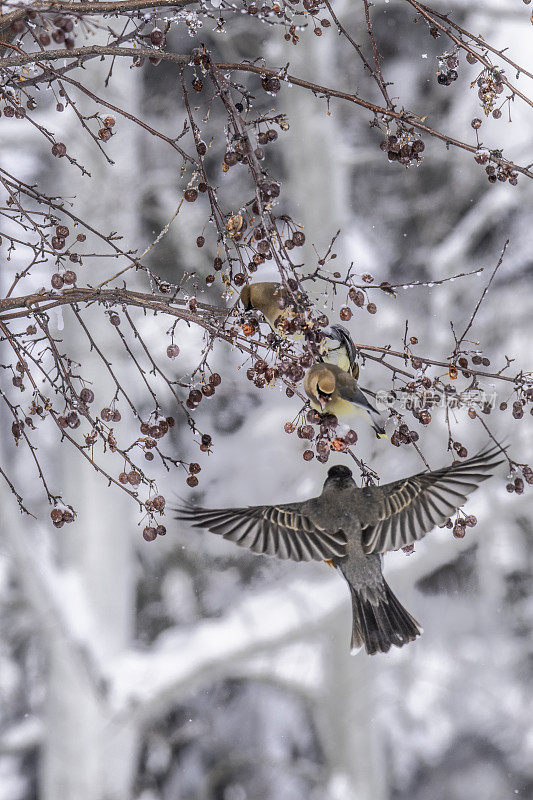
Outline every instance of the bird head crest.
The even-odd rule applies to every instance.
[[[334,391],[336,386],[336,382],[335,377],[333,373],[330,369],[324,368],[319,371],[317,383],[317,387],[319,391],[323,394],[331,395]]]

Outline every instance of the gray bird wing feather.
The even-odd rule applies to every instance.
[[[487,448],[468,460],[433,471],[428,471],[382,486],[368,487],[358,490],[362,494],[358,501],[359,517],[363,531],[363,548],[366,553],[382,553],[409,545],[422,537],[436,526],[444,523],[449,516],[465,503],[467,496],[492,475],[494,469],[503,462],[502,449],[498,446]]]
[[[337,376],[337,389],[341,398],[363,408],[370,413],[380,416],[378,411],[370,402],[353,377],[347,373],[343,373]]]
[[[346,551],[346,535],[340,530],[336,531],[328,530],[313,507],[317,499],[301,502],[277,505],[219,509],[206,509],[195,507],[185,507],[176,509],[178,518],[188,521],[195,527],[205,528],[254,552],[297,561],[326,560],[344,556]]]

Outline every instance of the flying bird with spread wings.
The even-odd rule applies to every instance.
[[[442,525],[465,501],[467,497],[502,463],[503,448],[494,445],[467,460],[433,471],[427,471],[381,486],[357,487],[349,468],[341,465],[330,467],[321,495],[306,501],[277,505],[219,509],[188,507],[177,509],[177,518],[191,523],[194,527],[205,528],[254,552],[296,561],[322,560],[330,562],[341,572],[348,584],[352,603],[352,650],[364,646],[368,654],[385,653],[393,646],[400,647],[416,639],[421,633],[419,624],[400,603],[385,580],[382,571],[382,554],[414,543],[438,525]]]

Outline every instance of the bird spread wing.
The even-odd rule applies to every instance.
[[[177,509],[177,518],[188,521],[195,527],[205,528],[254,552],[297,561],[326,560],[346,555],[346,535],[341,531],[335,532],[327,531],[312,520],[303,508],[304,503],[292,503],[282,505],[219,509],[207,509],[192,507]]]
[[[363,530],[363,548],[367,554],[399,549],[421,538],[436,526],[441,525],[466,501],[467,496],[477,488],[480,483],[490,477],[495,467],[503,463],[501,447],[487,448],[468,460],[438,470],[425,472],[379,487],[367,487],[361,490],[365,498],[364,509],[360,519]]]

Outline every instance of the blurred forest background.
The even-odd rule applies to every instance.
[[[167,535],[150,544],[141,539],[136,506],[99,478],[88,464],[59,446],[52,430],[44,457],[58,486],[79,511],[75,525],[52,529],[29,455],[20,453],[6,433],[1,459],[42,513],[40,522],[21,516],[10,490],[2,483],[3,536],[0,546],[0,800],[462,800],[533,800],[533,495],[506,493],[504,474],[484,484],[467,506],[480,523],[459,542],[445,529],[432,532],[410,557],[401,552],[387,556],[385,569],[390,585],[426,631],[417,642],[383,656],[349,655],[349,595],[341,579],[325,565],[287,565],[250,554],[166,517]],[[438,357],[453,350],[450,320],[463,330],[507,239],[511,240],[504,261],[470,332],[490,354],[493,368],[514,357],[513,372],[530,369],[533,308],[532,186],[528,179],[491,185],[471,155],[428,139],[422,165],[405,170],[379,150],[368,116],[349,104],[326,103],[295,87],[285,86],[275,98],[266,94],[258,102],[287,114],[290,128],[268,155],[284,188],[284,203],[306,231],[305,263],[312,270],[339,228],[336,268],[354,261],[357,270],[391,282],[434,280],[484,267],[486,272],[437,286],[400,290],[397,297],[378,295],[379,314],[356,313],[349,324],[354,340],[402,346],[406,318],[424,353]],[[327,467],[302,461],[303,442],[282,429],[300,405],[277,390],[258,391],[236,368],[240,356],[219,342],[212,364],[224,378],[220,391],[196,413],[214,437],[215,454],[203,458],[200,486],[186,496],[211,507],[300,500],[320,490]],[[64,162],[59,163],[26,125],[14,137],[12,123],[0,119],[0,166],[15,166],[29,184],[37,179],[51,193],[77,196],[77,212],[125,234],[129,245],[144,250],[175,213],[179,172],[165,145],[120,119],[120,136],[107,147],[117,165],[109,167],[71,113],[64,113],[64,134],[105,191],[95,194]],[[436,58],[444,49],[403,3],[376,2],[373,27],[384,57],[384,75],[407,106],[430,116],[433,126],[470,135],[470,120],[480,114],[472,69],[462,56],[458,79],[451,88],[436,83]],[[241,60],[260,50],[271,64],[290,63],[293,74],[372,92],[371,78],[349,74],[354,64],[345,42],[331,31],[318,42],[310,30],[294,48],[266,25],[250,28],[245,17],[221,36],[204,25],[201,36],[224,62]],[[117,62],[106,96],[162,130],[180,129],[184,114],[173,64],[135,70]],[[519,0],[451,1],[445,4],[459,23],[501,47],[510,46],[514,60],[532,69],[530,12]],[[205,214],[197,203],[188,207],[150,255],[150,266],[160,277],[175,280],[186,269],[208,274],[215,252],[196,248],[194,234]],[[393,448],[359,426],[359,449],[386,482],[424,468],[413,448]],[[529,163],[533,136],[525,104],[513,104],[512,121],[483,119],[483,141],[498,140],[518,163]],[[510,440],[517,461],[528,461],[533,447],[531,419],[514,420],[509,411],[492,413],[494,434]],[[447,434],[442,410],[428,430],[416,425],[432,469],[441,465]],[[183,327],[173,368],[180,377],[194,367],[201,333]],[[486,442],[486,433],[462,411],[457,435],[472,453]],[[166,350],[165,320],[145,316],[140,326],[155,352]],[[363,40],[361,13],[347,0],[334,4],[342,22]],[[194,451],[181,415],[170,435],[176,452],[191,460]],[[188,52],[196,42],[179,25],[168,41],[175,52]],[[377,392],[383,374],[368,361],[360,381]],[[185,495],[185,489],[161,474],[160,487],[167,498]],[[74,345],[80,333],[58,314],[55,324]],[[86,80],[99,90],[106,65],[92,66]],[[112,337],[104,333],[114,364],[125,355]],[[12,281],[3,253],[1,263],[3,288]],[[205,299],[221,303],[216,283]],[[256,277],[271,280],[275,273],[262,267]],[[80,338],[79,360],[91,358]],[[496,403],[509,399],[500,383]]]

